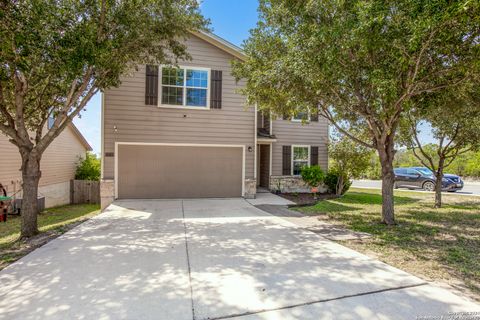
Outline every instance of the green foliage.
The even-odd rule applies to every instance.
[[[19,144],[31,141],[22,130],[26,127],[39,135],[33,142],[39,152],[43,151],[55,136],[58,129],[62,130],[72,119],[80,113],[93,95],[101,90],[119,85],[121,77],[128,74],[139,64],[162,64],[175,63],[178,58],[188,58],[182,39],[192,30],[204,30],[207,21],[200,15],[197,0],[93,1],[36,1],[2,1],[0,32],[0,86],[2,90],[0,108],[0,129]],[[47,133],[41,132],[50,113],[56,116],[55,124]]]
[[[96,155],[91,153],[87,153],[85,158],[80,160],[77,165],[75,175],[75,179],[80,180],[88,180],[99,181],[101,176],[101,163],[100,159],[96,157]]]
[[[318,165],[313,165],[315,166],[307,166],[302,168],[301,172],[301,176],[304,181],[312,188],[315,188],[319,186],[323,181],[325,177],[325,173],[324,172]]]
[[[334,136],[331,137],[331,141],[329,145],[329,158],[330,162],[329,167],[334,170],[342,173],[349,179],[353,179],[358,178],[366,172],[370,165],[370,161],[371,155],[375,152],[347,138],[340,135]]]
[[[367,2],[359,0],[343,2],[335,0],[316,1],[262,0],[259,8],[260,20],[244,45],[248,58],[245,62],[237,61],[233,62],[233,74],[239,79],[246,79],[246,87],[242,90],[250,104],[257,103],[261,109],[267,109],[278,115],[293,114],[319,107],[331,110],[330,117],[348,130],[355,130],[366,144],[376,147],[370,141],[386,139],[376,128],[384,128],[384,132],[394,136],[399,117],[410,105],[411,99],[455,85],[459,81],[468,82],[477,75],[480,67],[477,39],[479,35],[480,15],[480,3],[472,1],[428,1],[412,0]]]
[[[476,83],[480,68],[480,58],[478,40],[480,33],[480,1],[409,0],[350,1],[326,0],[322,1],[300,0],[260,0],[260,20],[244,45],[248,60],[233,62],[233,74],[238,79],[246,79],[246,86],[240,91],[246,96],[248,105],[257,104],[261,110],[267,110],[276,115],[291,114],[317,110],[345,134],[362,145],[376,150],[380,156],[383,172],[389,171],[392,164],[399,121],[413,105],[413,100],[425,95],[455,86],[460,83]],[[394,224],[393,197],[384,197],[385,205],[382,213],[386,223]]]
[[[450,165],[445,168],[445,173],[450,173],[459,175],[465,177],[472,177],[476,178],[480,177],[480,151],[468,151],[456,157]],[[403,167],[422,166],[422,164],[414,155],[412,150],[404,149],[400,149],[395,156],[394,165],[396,167]],[[424,150],[433,156],[434,161],[437,161],[436,146],[432,144],[423,145]],[[376,175],[368,171],[365,177],[372,179],[376,179]],[[375,161],[379,161],[377,156]]]
[[[435,173],[437,180],[441,180],[445,172],[459,157],[468,152],[480,150],[480,92],[477,85],[467,82],[442,91],[427,94],[414,100],[414,106],[401,123],[401,141],[421,165],[428,168]],[[421,132],[425,127],[422,123],[429,124],[432,136],[436,139],[436,143],[425,144],[420,140]],[[439,187],[436,191],[436,207],[440,207],[442,203],[442,194]]]
[[[451,170],[455,173],[462,176],[467,176],[479,178],[480,176],[480,151],[475,152],[470,152],[463,154],[455,159],[452,163],[449,168]]]
[[[87,104],[96,93],[120,84],[122,77],[127,76],[139,65],[150,64],[176,64],[179,59],[186,59],[190,57],[186,51],[185,39],[193,31],[206,30],[208,22],[201,16],[198,0],[144,0],[140,1],[120,0],[85,1],[72,0],[52,1],[25,0],[21,1],[1,1],[0,6],[0,130],[22,153],[22,174],[32,178],[23,180],[23,188],[30,196],[24,198],[22,237],[26,238],[37,234],[37,213],[35,191],[39,182],[41,157],[51,143],[85,108]],[[56,119],[47,129],[47,119],[52,116]]]
[[[361,178],[365,178],[369,179],[378,180],[382,177],[380,161],[378,155],[379,154],[373,153],[370,156],[369,161],[369,165],[367,169],[365,171],[363,175],[361,175]]]
[[[350,187],[352,183],[348,178],[348,176],[344,173],[339,172],[341,171],[335,170],[329,170],[324,180],[324,182],[330,192],[338,195],[342,195],[346,193]]]

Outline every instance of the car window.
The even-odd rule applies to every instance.
[[[406,170],[402,168],[396,168],[398,169],[394,169],[395,174],[405,174],[406,172]]]
[[[421,168],[416,170],[418,170],[418,171],[424,175],[431,175],[433,174],[431,170],[426,168]]]
[[[419,175],[419,172],[417,170],[411,169],[407,169],[407,174],[410,175]]]

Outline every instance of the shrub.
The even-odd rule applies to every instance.
[[[310,166],[304,167],[301,171],[301,176],[304,182],[305,181],[311,188],[315,188],[319,186],[323,181],[325,177],[325,173],[324,172],[318,165],[313,165],[315,166]]]
[[[88,180],[99,181],[101,174],[101,164],[100,159],[96,157],[96,155],[91,153],[87,153],[85,159],[81,158],[80,159],[77,165],[75,176],[75,179],[80,180]]]
[[[348,178],[348,176],[344,173],[342,173],[337,170],[330,170],[325,177],[324,182],[327,187],[328,187],[329,191],[329,192],[334,193],[338,195],[342,195],[346,193],[350,187],[351,186],[351,182]]]

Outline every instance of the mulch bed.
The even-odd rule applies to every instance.
[[[323,200],[333,199],[338,197],[338,196],[334,194],[326,193],[317,194],[316,200],[314,197],[314,194],[310,193],[282,193],[277,195],[279,195],[279,196],[296,203],[296,205],[300,206],[313,205],[317,203],[318,201]]]

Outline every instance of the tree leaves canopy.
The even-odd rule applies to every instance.
[[[126,75],[136,64],[151,63],[175,63],[177,58],[184,58],[188,56],[182,43],[189,30],[202,30],[208,22],[199,14],[197,0],[144,0],[140,1],[92,0],[30,0],[25,1],[1,1],[0,9],[0,130],[9,136],[13,143],[42,152],[70,121],[81,112],[91,97],[100,90],[119,85],[121,76]],[[45,123],[50,115],[57,117],[54,125],[47,133],[43,134]],[[34,142],[30,140],[29,131],[35,133]]]
[[[476,79],[480,66],[479,44],[480,30],[480,4],[474,1],[410,0],[393,1],[329,0],[324,1],[306,0],[293,1],[283,0],[262,0],[260,6],[261,19],[244,45],[248,58],[245,63],[239,62],[234,63],[234,75],[248,80],[244,92],[250,104],[258,103],[259,107],[271,110],[278,114],[287,113],[299,108],[314,108],[322,105],[327,116],[346,131],[354,129],[368,132],[368,139],[361,140],[366,145],[373,147],[396,131],[399,119],[409,106],[412,98]]]

